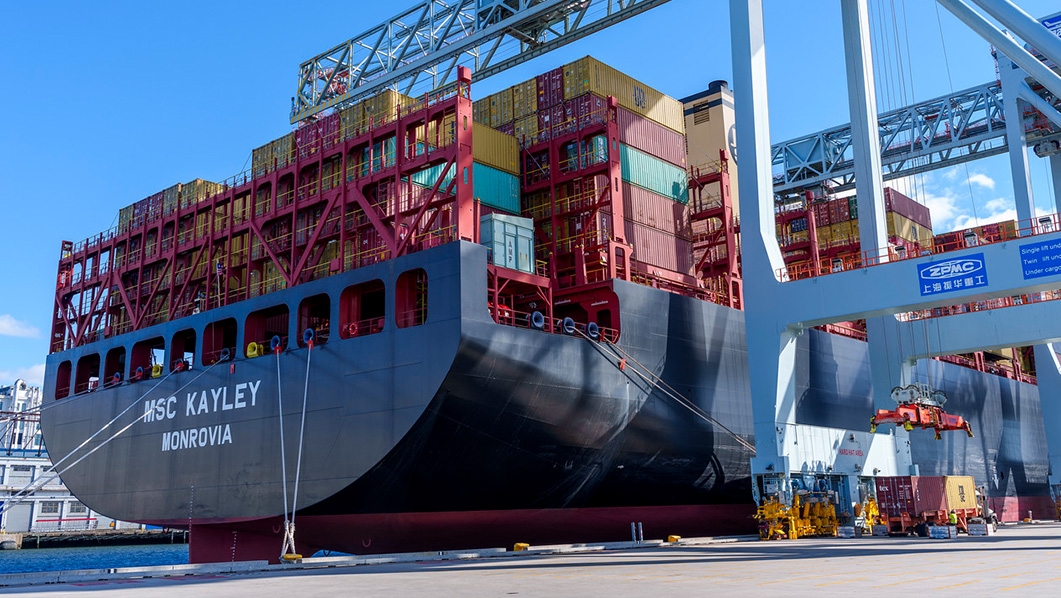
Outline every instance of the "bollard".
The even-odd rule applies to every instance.
[[[637,540],[636,524],[633,522],[630,523],[631,533],[631,538],[633,542],[636,542]]]
[[[643,532],[642,523],[638,521],[637,526],[637,537],[636,541],[640,543],[644,541],[643,536]]]

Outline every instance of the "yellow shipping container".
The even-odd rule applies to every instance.
[[[364,118],[375,126],[393,121],[397,115],[398,106],[404,107],[415,103],[414,99],[389,89],[387,89],[361,102],[364,110]]]
[[[508,88],[499,92],[500,97],[499,110],[499,116],[502,125],[512,122],[514,120],[513,107],[513,92],[514,88]]]
[[[893,212],[887,212],[886,216],[888,235],[895,236],[908,241],[920,243],[924,237],[922,233],[924,227],[901,215]]]
[[[537,114],[531,114],[516,120],[514,126],[514,133],[516,140],[528,144],[533,143],[539,131],[538,126],[539,120]]]
[[[273,142],[270,142],[252,151],[252,171],[254,176],[260,176],[272,170],[273,166]]]
[[[831,234],[829,242],[833,243],[849,241],[853,238],[857,238],[858,234],[857,221],[847,221],[834,224],[829,227]]]
[[[119,232],[127,232],[131,227],[132,219],[133,221],[134,206],[131,205],[119,210]]]
[[[490,166],[514,175],[519,175],[519,145],[514,137],[483,125],[473,123],[473,140],[472,144],[474,161]]]
[[[589,56],[564,66],[564,100],[570,100],[590,92],[604,97],[613,96],[621,106],[680,133],[685,134],[683,106],[680,102]]]
[[[947,505],[949,509],[973,509],[977,507],[976,498],[976,488],[973,476],[945,476],[945,490],[947,498]]]
[[[502,119],[506,116],[511,117],[511,89],[508,89],[507,95],[502,92],[498,92],[487,97],[489,105],[489,125],[494,128],[499,127],[507,122]],[[508,107],[504,105],[507,99]]]
[[[489,126],[490,114],[490,109],[489,96],[486,98],[482,98],[473,102],[473,121],[475,122],[482,123]]]
[[[351,138],[359,134],[366,123],[364,105],[363,101],[345,108],[340,111],[341,131],[341,135],[343,139]]]
[[[537,108],[537,79],[535,78],[519,84],[512,87],[513,93],[513,119],[517,121],[524,117],[531,115],[535,115]]]

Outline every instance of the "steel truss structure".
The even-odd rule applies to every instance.
[[[459,65],[472,68],[478,81],[662,4],[668,0],[424,0],[412,8],[300,64],[297,90],[292,101],[291,122],[295,123],[330,108],[350,104],[390,86],[409,96],[439,88],[453,81]]]
[[[168,211],[159,209],[122,230],[105,233],[76,245],[65,241],[60,261],[50,348],[55,352],[319,278],[460,239],[478,241],[477,212],[472,193],[472,108],[469,71],[462,68],[456,83],[409,106],[394,108],[394,117],[346,130],[339,126],[322,126],[336,134],[312,136],[312,142],[292,149],[291,161],[199,201],[181,202]]]
[[[879,118],[879,131],[884,181],[954,165],[1003,153],[1007,150],[1002,92],[1000,83],[992,82],[881,114]],[[854,188],[854,162],[851,141],[851,126],[848,124],[777,144],[771,148],[775,192],[783,196],[827,182],[836,191]]]

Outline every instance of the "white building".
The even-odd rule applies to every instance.
[[[42,442],[39,425],[39,410],[41,402],[41,388],[28,385],[24,380],[17,380],[12,386],[0,386],[0,493],[0,505],[9,502],[11,497],[34,484],[34,489],[0,516],[0,530],[7,532],[28,532],[120,528],[125,529],[142,527],[137,524],[116,521],[92,511],[74,497],[58,477],[37,488],[34,483],[52,476],[52,464]]]
[[[14,384],[9,386],[0,386],[0,451],[9,451],[19,449],[42,449],[42,442],[39,425],[39,410],[41,402],[41,389],[27,384],[24,380],[16,380]]]

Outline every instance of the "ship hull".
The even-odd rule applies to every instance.
[[[245,359],[47,402],[41,423],[51,454],[74,458],[100,447],[62,476],[73,492],[92,509],[121,519],[192,528],[192,561],[278,557],[285,504],[295,506],[299,551],[330,550],[363,553],[630,539],[630,522],[641,522],[649,536],[752,533],[750,469],[752,422],[743,312],[617,280],[606,289],[618,303],[621,334],[615,348],[583,338],[494,323],[486,310],[486,251],[482,246],[458,242],[215,310],[106,341],[131,343],[191,327],[200,333],[209,322],[230,317],[242,323],[251,311],[281,302],[294,306],[307,297],[330,294],[334,316],[344,288],[368,280],[380,279],[390,288],[401,273],[418,267],[429,274],[428,317],[422,326],[399,328],[390,315],[381,334],[331,341],[311,349],[291,342],[277,355]],[[813,331],[799,340],[806,361],[796,374],[802,389],[799,422],[863,429],[872,408],[864,343]],[[984,438],[984,469],[970,472],[955,458],[959,445],[942,454],[913,446],[924,473],[964,473],[982,478],[997,467],[1006,436]],[[1045,497],[1045,451],[1007,456],[1026,476],[1019,486],[1000,487],[1000,497]],[[1010,410],[1003,420],[1022,422],[1011,434],[1034,428],[1038,397],[1033,385],[1007,384]],[[54,398],[54,374],[60,363],[103,349],[91,345],[50,356],[45,396]],[[988,375],[968,371],[983,387],[1004,390]],[[78,445],[113,419],[116,423],[79,450]],[[850,421],[833,421],[841,396]],[[619,365],[627,357],[645,376]],[[105,443],[111,433],[128,425],[128,429]]]

